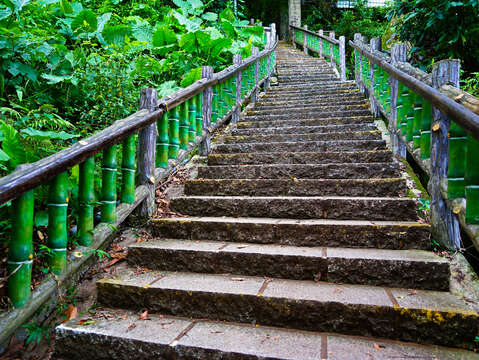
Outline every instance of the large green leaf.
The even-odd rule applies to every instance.
[[[75,32],[93,32],[97,30],[98,23],[97,18],[94,12],[90,10],[82,10],[73,20],[71,24],[71,29]]]
[[[61,0],[60,3],[60,7],[64,14],[71,14],[73,13],[73,9],[69,1],[67,0]]]
[[[157,29],[153,35],[152,42],[154,47],[159,47],[167,45],[176,44],[177,42],[177,37],[173,30],[170,29],[165,26],[162,26]]]
[[[49,139],[66,140],[78,137],[80,135],[71,134],[67,133],[64,131],[54,132],[56,131],[46,131],[38,130],[31,128],[26,128],[21,130],[21,134],[25,137],[31,137],[41,139]]]
[[[203,49],[209,49],[211,40],[210,36],[204,31],[198,30],[199,31],[187,33],[182,36],[180,40],[179,46],[189,53],[199,52]]]
[[[176,83],[176,81],[168,81],[161,84],[158,89],[158,93],[160,98],[167,96],[179,90],[180,88]]]
[[[5,153],[1,148],[0,151],[0,161],[8,161],[10,158],[7,153]]]
[[[224,38],[220,38],[212,41],[210,51],[210,56],[213,58],[217,58],[223,51],[231,46],[233,42],[231,39]]]
[[[191,71],[186,74],[183,77],[181,84],[182,87],[186,87],[192,84],[201,78],[201,72],[202,68],[200,67],[190,70]]]
[[[20,12],[21,9],[31,1],[29,0],[11,0],[9,1],[12,5],[13,3],[13,9],[16,13]]]
[[[223,19],[221,21],[221,26],[223,30],[228,37],[232,39],[236,39],[237,38],[237,34],[235,29],[232,23],[227,20]]]
[[[12,168],[16,168],[20,164],[25,163],[26,159],[26,154],[22,146],[20,141],[20,137],[17,131],[14,127],[2,121],[0,128],[4,136],[2,143],[2,149],[9,157],[9,163]]]
[[[12,14],[12,10],[9,8],[3,5],[0,5],[0,20],[6,19],[7,18]]]
[[[185,26],[187,31],[191,32],[195,31],[199,29],[203,21],[201,19],[194,17],[188,17],[184,15],[177,11],[173,11],[172,13],[179,23],[181,25]]]
[[[264,28],[260,26],[250,26],[242,28],[241,28],[240,32],[246,36],[243,37],[249,37],[249,35],[262,36],[263,36],[264,30]]]
[[[47,84],[51,84],[49,85],[56,84],[62,82],[66,80],[70,80],[72,77],[71,75],[63,76],[59,76],[51,74],[42,74],[41,77],[47,80]]]
[[[118,46],[122,46],[125,42],[125,37],[131,34],[131,27],[128,25],[115,25],[111,26],[106,26],[103,30],[102,35],[105,41],[109,44],[117,45]]]
[[[207,21],[215,22],[218,20],[218,16],[216,13],[208,12],[207,12],[202,15],[202,18]]]
[[[8,70],[13,76],[22,75],[27,77],[31,80],[35,82],[37,81],[38,73],[34,68],[27,64],[20,63],[16,62],[11,62],[9,65]]]
[[[223,10],[219,15],[220,20],[224,19],[225,20],[230,21],[228,22],[234,23],[235,19],[234,12],[229,8],[227,8]]]
[[[146,23],[142,23],[144,24],[137,24],[132,26],[132,33],[133,35],[138,41],[150,43],[152,42],[153,35],[153,31],[152,26]]]

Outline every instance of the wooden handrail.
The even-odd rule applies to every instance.
[[[294,29],[295,29],[308,33],[312,35],[317,36],[333,44],[339,45],[339,41],[336,39],[331,38],[312,31],[308,29],[307,29],[292,25],[289,26]]]

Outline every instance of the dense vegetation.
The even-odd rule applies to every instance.
[[[214,0],[204,3],[200,0],[174,0],[169,4],[163,1],[83,0],[71,3],[67,0],[0,0],[0,110],[3,120],[0,124],[0,171],[4,174],[22,163],[34,161],[53,152],[76,137],[85,136],[136,110],[140,87],[155,87],[163,95],[190,84],[199,78],[201,65],[212,64],[217,72],[231,63],[232,55],[238,53],[249,57],[252,44],[262,44],[263,28],[259,27],[239,28],[244,23],[236,19],[231,8],[220,9]]]

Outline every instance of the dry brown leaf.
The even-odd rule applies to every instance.
[[[127,314],[126,311],[122,317],[123,320],[126,320],[127,318]]]
[[[244,281],[245,279],[246,278],[234,277],[236,278],[231,278],[232,281]]]
[[[136,326],[136,322],[135,324],[134,322],[130,324],[127,329],[126,332],[128,332],[135,328]]]
[[[150,318],[148,316],[148,310],[145,310],[140,316],[138,319],[139,320],[150,320]]]
[[[78,311],[77,307],[76,307],[71,304],[69,304],[65,312],[65,314],[68,320],[71,320],[77,317],[78,313]]]
[[[342,293],[344,291],[338,288],[337,288],[333,290],[333,293],[338,294]]]
[[[380,349],[385,348],[385,346],[377,344],[378,343],[374,343],[374,348],[377,350],[382,350]]]

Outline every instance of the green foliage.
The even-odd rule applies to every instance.
[[[106,251],[99,249],[89,249],[83,252],[84,256],[85,255],[93,254],[97,257],[99,261],[103,260],[105,258],[110,258],[110,256]]]
[[[28,336],[26,340],[26,344],[30,344],[31,343],[36,344],[40,343],[43,339],[49,339],[49,327],[43,327],[38,324],[37,323],[33,321],[29,323],[22,326],[27,329]]]
[[[479,0],[463,0],[459,1],[441,0],[432,1],[424,0],[413,0],[409,1],[395,0],[392,8],[389,14],[389,18],[395,20],[395,29],[400,40],[409,42],[412,46],[411,54],[419,65],[428,66],[431,61],[452,58],[458,58],[462,60],[464,70],[468,73],[475,71],[479,68]]]
[[[470,77],[465,79],[462,84],[461,88],[465,91],[475,96],[479,97],[479,72],[474,72],[470,74]]]

